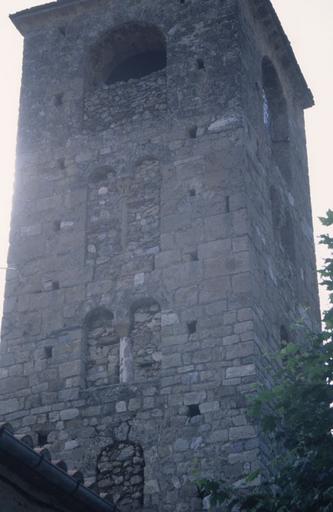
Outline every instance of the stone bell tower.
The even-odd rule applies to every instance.
[[[314,103],[270,0],[60,0],[12,15],[12,20],[25,39],[15,192],[8,264],[17,270],[8,273],[0,359],[0,414],[22,432],[33,432],[41,445],[50,443],[53,452],[85,470],[95,481],[96,491],[107,492],[120,511],[183,512],[202,509],[193,481],[200,476],[238,480],[261,465],[262,457],[257,431],[246,416],[245,397],[265,376],[266,357],[293,335],[291,325],[301,318],[309,328],[318,328],[319,316],[303,111]]]

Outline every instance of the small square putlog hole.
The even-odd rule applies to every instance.
[[[64,97],[63,93],[59,93],[54,96],[54,105],[57,107],[59,107],[63,105],[63,97]]]
[[[280,330],[280,338],[281,346],[283,347],[287,346],[290,340],[289,334],[288,331],[284,325],[281,325]]]
[[[191,335],[197,332],[197,322],[195,319],[194,321],[188,322],[187,325],[188,334]]]
[[[226,213],[230,213],[231,209],[230,211],[230,196],[226,196],[225,199],[225,207]]]
[[[41,447],[45,446],[47,443],[48,437],[48,433],[43,431],[37,433],[37,438],[38,446]]]
[[[48,346],[44,347],[44,352],[46,359],[51,359],[53,355],[53,347],[51,346]]]
[[[200,408],[198,404],[189,404],[187,408],[187,416],[188,418],[192,418],[200,415]]]
[[[62,170],[64,170],[66,167],[65,160],[64,158],[60,158],[59,160],[58,158],[58,168]]]
[[[200,70],[204,70],[205,68],[204,60],[202,58],[198,58],[197,61],[197,68]]]
[[[198,251],[197,250],[190,252],[190,260],[194,262],[199,261]]]
[[[54,227],[54,231],[56,231],[56,232],[60,231],[61,227],[61,222],[60,220],[56,220],[53,225]]]
[[[194,127],[189,128],[188,133],[189,133],[189,137],[193,139],[196,139],[197,137],[198,131],[198,127],[196,126],[192,126]]]

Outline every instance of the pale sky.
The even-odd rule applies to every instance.
[[[323,231],[317,219],[329,208],[333,208],[333,179],[331,151],[333,128],[333,0],[272,0],[285,30],[293,46],[297,58],[316,100],[316,106],[306,112],[306,121],[308,145],[313,212],[316,236]],[[8,14],[43,3],[43,0],[0,0],[0,59],[2,71],[2,79],[0,83],[0,128],[2,175],[0,191],[1,218],[0,225],[0,267],[5,267],[7,256],[7,246],[15,154],[15,146],[22,51],[22,38],[8,19]],[[5,272],[0,268],[0,313],[2,308],[2,298]]]

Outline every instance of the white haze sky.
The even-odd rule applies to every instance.
[[[271,0],[291,42],[300,65],[316,100],[316,106],[306,112],[306,120],[313,212],[316,238],[323,230],[317,219],[329,208],[333,208],[333,177],[331,160],[333,123],[333,0]],[[0,0],[0,58],[2,73],[0,84],[0,139],[1,143],[0,228],[0,267],[6,266],[9,227],[15,156],[15,146],[22,56],[22,38],[8,19],[8,14],[43,3],[43,0]],[[5,272],[0,268],[0,314],[1,312]],[[317,247],[317,257],[318,265],[323,254],[322,249]],[[326,303],[325,295],[322,293],[322,305]]]

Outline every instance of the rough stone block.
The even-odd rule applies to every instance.
[[[253,375],[256,373],[255,366],[254,364],[249,364],[247,365],[236,366],[228,368],[227,367],[226,373],[226,377],[229,379],[243,377],[245,377]]]
[[[18,410],[19,408],[19,403],[18,399],[14,398],[7,400],[1,400],[0,403],[0,413],[1,415],[5,415]]]
[[[78,375],[80,375],[81,369],[81,362],[79,361],[70,361],[72,362],[62,363],[59,367],[59,375],[61,379],[66,379],[64,378],[72,377]]]
[[[219,410],[220,406],[219,402],[217,401],[212,401],[214,402],[209,402],[201,403],[200,406],[200,411],[202,414]]]
[[[203,258],[210,259],[225,256],[231,252],[231,240],[227,239],[221,240],[222,239],[200,244],[198,250],[199,259]]]
[[[250,356],[255,354],[255,350],[254,343],[252,342],[246,342],[244,343],[240,343],[229,346],[226,351],[226,360],[230,360],[238,358],[242,358]]]
[[[192,392],[184,394],[184,403],[185,405],[198,404],[204,403],[206,399],[206,391],[199,391],[197,392]]]
[[[234,427],[230,428],[229,431],[229,436],[231,441],[246,439],[253,438],[256,436],[256,432],[254,428],[254,427],[247,425],[249,426]]]
[[[60,412],[60,416],[61,420],[65,421],[66,420],[71,420],[79,416],[79,410],[77,409],[67,409]]]
[[[212,432],[209,436],[209,442],[214,443],[218,443],[222,442],[223,443],[228,441],[229,437],[228,429],[220,429]]]

